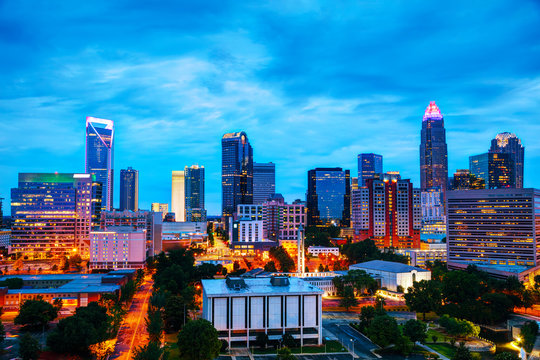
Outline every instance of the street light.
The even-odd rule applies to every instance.
[[[353,339],[350,339],[350,340],[352,344],[352,350],[353,348],[352,353],[354,359],[355,356],[354,347],[354,343]]]

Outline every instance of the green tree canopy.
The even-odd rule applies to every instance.
[[[19,357],[23,360],[37,360],[41,351],[41,348],[37,339],[36,339],[29,333],[23,333],[19,339]]]
[[[403,327],[403,335],[407,336],[411,341],[416,342],[424,342],[427,336],[427,328],[426,324],[422,322],[417,320],[412,319],[407,321]]]
[[[358,301],[355,296],[354,290],[352,286],[345,286],[343,293],[342,299],[340,301],[340,306],[345,307],[347,312],[348,312],[350,307],[353,307],[358,305]]]
[[[48,323],[56,318],[58,314],[58,309],[46,301],[38,298],[34,300],[27,300],[23,302],[20,308],[19,313],[14,320],[15,324],[24,326],[35,329],[41,328],[47,325]]]
[[[425,321],[425,315],[427,312],[436,311],[440,308],[442,300],[441,297],[441,291],[436,281],[432,281],[423,280],[419,282],[414,282],[412,287],[409,287],[408,292],[404,296],[407,306],[413,311],[422,313]]]
[[[379,315],[374,318],[371,323],[367,329],[367,334],[370,339],[377,344],[382,347],[386,347],[391,344],[395,344],[399,339],[401,335],[398,325],[396,321],[393,317],[386,315]]]
[[[209,321],[202,319],[189,321],[178,335],[178,345],[180,357],[185,360],[212,360],[218,356],[221,347],[221,343],[218,338],[218,334],[216,330]]]

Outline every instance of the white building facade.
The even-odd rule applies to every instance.
[[[351,265],[348,270],[363,270],[380,282],[380,287],[385,288],[391,291],[397,291],[400,285],[406,293],[408,287],[412,287],[415,281],[427,280],[431,280],[431,272],[427,270],[400,263],[377,260]]]
[[[315,344],[320,345],[322,341],[322,290],[298,278],[290,278],[282,276],[261,278],[235,278],[202,280],[203,294],[203,304],[202,317],[211,322],[218,332],[219,338],[225,340],[233,346],[244,346],[249,347],[255,340],[258,333],[266,333],[271,341],[279,341],[285,333],[289,333],[303,344]]]
[[[144,267],[146,256],[146,230],[133,230],[127,227],[111,227],[106,230],[94,231],[90,232],[90,260],[89,267],[92,269],[131,269]]]
[[[328,255],[333,255],[338,256],[340,255],[339,248],[337,247],[333,247],[313,246],[309,246],[308,249],[308,253],[314,256],[318,256],[319,254]]]

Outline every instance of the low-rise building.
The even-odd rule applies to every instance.
[[[146,230],[134,230],[130,227],[116,227],[112,226],[105,230],[93,231],[90,234],[90,260],[89,265],[90,269],[128,269],[143,268],[146,260]]]
[[[289,333],[303,344],[321,344],[322,338],[322,290],[301,279],[282,276],[256,278],[235,278],[202,280],[203,294],[203,304],[202,317],[211,322],[218,332],[219,338],[225,340],[231,345],[250,346],[255,340],[258,333],[266,333],[271,341],[276,341],[282,338],[283,334]]]
[[[340,255],[339,248],[337,247],[333,247],[313,246],[309,246],[308,249],[308,253],[314,256],[318,256],[319,254],[328,255],[333,255],[338,256]]]
[[[397,291],[400,285],[405,292],[416,281],[427,280],[431,280],[431,272],[424,269],[400,263],[378,260],[374,260],[367,262],[351,265],[348,270],[363,270],[380,282],[379,287],[387,289],[391,291]]]
[[[425,267],[426,262],[430,262],[432,263],[437,260],[444,262],[448,261],[447,260],[447,255],[446,244],[441,244],[444,248],[436,249],[399,249],[395,252],[402,255],[408,256],[410,260],[409,263],[411,266],[420,267]],[[432,244],[435,245],[440,245],[438,244]]]
[[[201,244],[207,241],[207,224],[204,222],[164,222],[162,228],[162,249],[166,252],[173,249],[183,247],[188,247],[194,244]]]

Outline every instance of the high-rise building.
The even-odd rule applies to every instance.
[[[317,168],[308,171],[307,213],[307,219],[308,225],[323,225],[334,224],[349,227],[351,214],[350,205],[351,198],[350,181],[350,172],[341,168]]]
[[[488,153],[489,158],[488,167],[489,178],[488,189],[515,188],[515,182],[514,169],[515,171],[514,163],[512,159],[512,154],[508,153]]]
[[[358,187],[362,187],[366,186],[367,179],[371,179],[375,177],[375,175],[383,173],[383,159],[382,155],[375,154],[371,153],[364,153],[358,155]]]
[[[1,198],[0,196],[0,230],[3,226],[3,202],[4,198]]]
[[[120,210],[125,210],[138,211],[138,193],[139,187],[138,170],[134,170],[132,167],[128,167],[128,169],[122,169],[120,172]]]
[[[271,196],[275,194],[275,164],[271,162],[269,163],[257,163],[253,162],[253,204],[261,204],[268,200]]]
[[[205,208],[205,168],[202,166],[194,165],[190,167],[185,167],[184,174],[185,172],[185,201],[186,221],[191,222],[206,222],[207,215]]]
[[[469,169],[457,169],[454,175],[451,185],[451,190],[476,190],[485,188],[485,183],[482,178],[478,178],[474,175],[470,173]]]
[[[511,163],[511,168],[512,178],[510,181],[511,187],[519,188],[523,188],[524,166],[524,148],[521,143],[521,140],[514,134],[508,132],[504,132],[497,135],[491,142],[491,147],[488,153],[497,154],[509,154],[509,160]]]
[[[448,173],[448,169],[447,148],[443,116],[433,100],[427,108],[423,117],[421,134],[420,157],[420,168],[421,190],[425,191],[432,188],[440,188],[443,192],[443,197],[447,189]]]
[[[233,216],[238,204],[253,204],[253,150],[245,132],[237,132],[223,135],[222,142],[222,216],[228,218]]]
[[[440,222],[445,223],[446,220],[444,212],[443,200],[442,195],[442,190],[435,188],[433,188],[426,191],[422,191],[421,194],[422,221],[427,222]]]
[[[152,203],[151,206],[151,210],[154,212],[161,212],[162,214],[162,218],[165,218],[166,214],[169,212],[169,207],[167,203]]]
[[[113,190],[114,186],[113,182],[114,168],[114,124],[112,120],[100,119],[92,117],[86,117],[86,143],[85,172],[96,176],[96,181],[102,183],[102,210],[113,210]]]
[[[378,247],[383,248],[393,247],[398,248],[420,248],[421,212],[421,198],[419,189],[414,189],[409,179],[383,179],[368,179],[365,187],[359,189],[353,192],[353,223],[356,240],[373,239]]]
[[[489,183],[489,153],[482,153],[484,154],[474,155],[469,157],[469,169],[470,173],[478,178],[483,179],[485,187],[488,187]]]
[[[23,253],[27,256],[37,258],[46,258],[48,254],[55,256],[60,256],[79,253],[82,257],[89,257],[89,235],[91,226],[92,210],[92,182],[94,175],[86,174],[58,173],[19,173],[18,187],[11,190],[11,211],[13,219],[12,229],[11,252]]]
[[[489,189],[473,191],[453,191],[448,193],[448,214],[447,237],[449,267],[451,262],[470,264],[477,264],[531,267],[539,265],[540,251],[538,244],[540,233],[540,215],[539,211],[540,197],[540,190],[528,188],[529,189]]]
[[[171,212],[175,214],[175,218],[177,222],[182,222],[186,220],[185,213],[185,171],[172,171],[171,199]]]

